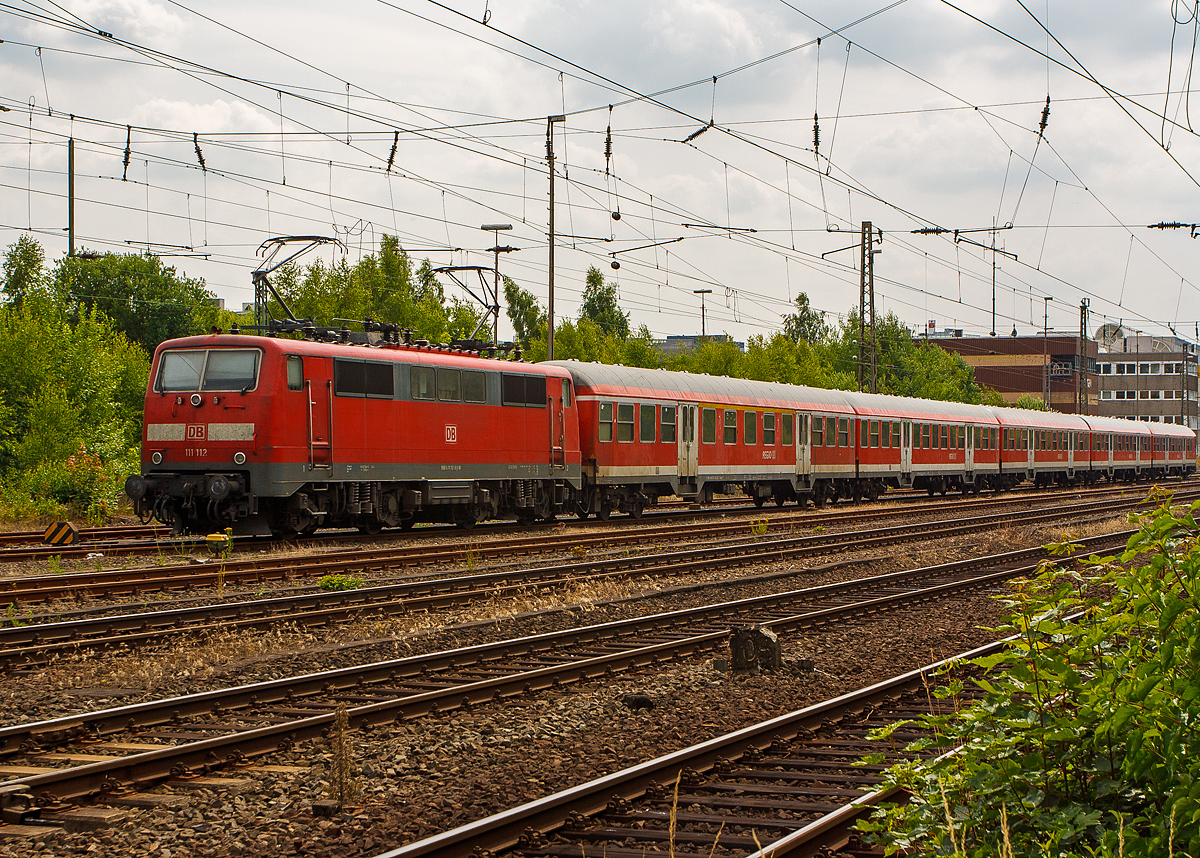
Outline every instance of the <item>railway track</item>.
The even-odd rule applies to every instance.
[[[541,531],[536,534],[449,545],[405,544],[266,559],[254,557],[209,562],[17,577],[0,579],[0,607],[10,603],[15,613],[23,614],[30,605],[58,600],[137,595],[155,591],[252,584],[376,570],[392,570],[545,552],[602,550],[631,545],[644,546],[665,539],[694,535],[699,526],[707,537],[747,534],[751,525],[746,519],[603,529],[595,533]],[[819,514],[793,512],[766,514],[756,520],[763,529],[758,538],[789,528],[823,528],[896,517],[946,512],[946,505],[934,502],[898,510],[856,510]],[[1143,502],[1141,496],[1113,490],[1100,494],[1080,494],[1083,503],[1054,507],[1081,514],[1089,508],[1129,509]],[[1000,497],[971,501],[967,508],[980,522],[1005,523],[1012,515],[981,517],[977,514],[992,509],[1010,510],[1029,504],[1029,498]],[[1193,491],[1177,491],[1178,500],[1200,496],[1200,482]],[[1045,496],[1051,503],[1063,500],[1061,494]],[[25,616],[22,621],[33,626],[38,618]],[[1030,511],[1022,509],[1022,520],[1029,520]]]
[[[717,564],[730,568],[771,561],[877,547],[975,532],[978,528],[1005,524],[1008,512],[984,517],[932,521],[856,531],[748,540],[742,535],[726,541],[711,540],[702,547],[458,576],[420,579],[354,590],[308,592],[266,599],[195,605],[112,616],[78,616],[58,622],[10,623],[0,630],[0,671],[33,668],[65,653],[153,645],[187,634],[269,628],[284,621],[309,627],[343,622],[365,614],[378,617],[457,607],[471,601],[525,593],[531,587],[555,587],[579,581],[645,575],[675,575]],[[1105,513],[1134,505],[1135,501],[1109,499],[1054,507],[1025,514],[1024,522],[1032,523]],[[332,568],[317,561],[317,567],[303,572],[290,565],[295,574],[327,574]],[[336,560],[334,569],[346,571],[343,560]]]
[[[107,558],[156,556],[161,558],[184,557],[204,550],[204,539],[199,537],[172,537],[166,528],[132,526],[117,528],[86,528],[81,530],[82,543],[72,546],[48,546],[40,544],[41,532],[27,531],[0,534],[0,564],[26,562],[80,560],[99,553]],[[394,530],[372,537],[356,531],[328,532],[299,541],[288,541],[274,538],[238,537],[234,541],[239,551],[280,545],[318,545],[374,539],[405,545],[423,537],[465,536],[455,525],[430,525],[406,532]],[[734,513],[771,514],[742,497],[716,501],[701,508],[689,503],[665,503],[646,513],[643,519],[657,522],[716,517]],[[950,501],[963,507],[999,502],[1019,503],[1042,498],[1063,497],[1064,491],[1038,489],[1028,486],[1012,490],[1007,494],[971,498],[956,496]],[[553,522],[524,527],[507,522],[489,522],[477,526],[472,533],[477,535],[545,533],[561,525]],[[930,501],[924,492],[902,490],[885,494],[881,499],[903,504],[906,511],[947,506],[947,500]],[[844,503],[836,513],[797,509],[782,513],[815,519],[837,519],[852,515]],[[1129,493],[1131,487],[1121,484],[1099,489],[1077,489],[1077,493],[1092,496]],[[573,527],[604,529],[613,526],[609,521],[563,519]],[[1181,490],[1200,487],[1200,480],[1171,482],[1172,487]],[[870,514],[900,514],[899,509],[885,512],[874,510]],[[633,517],[621,516],[617,521],[634,522]]]
[[[950,598],[970,590],[996,587],[1009,577],[1030,572],[1045,555],[1040,548],[953,563],[538,635],[86,713],[0,729],[0,773],[16,776],[0,785],[29,791],[45,805],[137,788],[172,776],[206,773],[320,736],[333,722],[338,706],[346,706],[351,725],[360,730],[511,697],[723,649],[731,625],[758,623],[779,632],[793,632],[914,603]],[[1124,533],[1083,540],[1083,550],[1097,551],[1124,543]]]
[[[938,700],[928,693],[942,667],[995,653],[1004,644],[998,641],[894,678],[594,780],[455,829],[381,854],[376,858],[457,858],[510,852],[528,858],[648,858],[652,856],[708,856],[712,858],[817,858],[847,847],[856,856],[883,853],[864,850],[853,829],[880,802],[901,799],[895,792],[878,790],[881,772],[897,759],[896,749],[930,735],[914,724],[898,729],[887,742],[868,739],[871,730],[925,714],[946,714],[956,702]],[[882,763],[859,764],[867,754],[883,755]],[[933,745],[922,754],[928,758],[950,749]],[[957,702],[974,697],[977,691],[968,684]]]

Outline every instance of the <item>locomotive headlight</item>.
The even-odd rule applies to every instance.
[[[163,459],[162,453],[155,451],[151,456],[151,460],[153,464],[158,465],[162,463]]]
[[[237,465],[243,465],[246,461],[246,455],[242,452],[239,451],[234,454],[233,458],[233,462]]]
[[[203,401],[203,397],[200,393],[195,393],[190,396],[190,401],[193,406],[198,407],[202,405]]]

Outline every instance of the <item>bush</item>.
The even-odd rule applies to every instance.
[[[364,582],[359,578],[352,576],[341,574],[329,574],[321,577],[318,581],[318,587],[323,590],[330,591],[341,591],[357,589],[363,586]]]
[[[928,763],[906,762],[889,769],[886,782],[904,787],[913,797],[906,806],[882,808],[864,826],[892,854],[904,848],[934,855],[993,856],[1123,855],[1130,856],[1200,855],[1200,529],[1194,517],[1199,501],[1186,510],[1171,510],[1170,497],[1151,494],[1162,506],[1134,518],[1139,527],[1120,556],[1088,559],[1094,575],[1080,576],[1047,564],[1034,579],[1018,583],[1006,600],[1013,614],[999,630],[1015,638],[1001,653],[976,661],[987,673],[975,682],[985,696],[953,715],[922,718],[935,737],[909,745],[909,750],[957,750]],[[937,693],[943,698],[956,697],[964,685],[954,678]],[[1001,852],[1000,841],[1011,843],[1011,852]]]

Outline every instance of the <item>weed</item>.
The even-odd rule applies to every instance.
[[[570,553],[573,558],[578,561],[582,561],[586,559],[588,552],[587,548],[581,545],[575,545],[570,549]]]
[[[466,567],[469,572],[474,572],[478,566],[482,558],[482,554],[476,542],[469,545],[465,555],[465,563]]]
[[[819,525],[815,527],[815,531],[820,533],[826,531],[826,527],[824,526]]]
[[[331,574],[320,577],[317,583],[320,589],[328,591],[341,591],[357,589],[361,588],[364,584],[363,580],[355,576],[340,574]]]
[[[20,627],[26,625],[27,623],[16,617],[16,612],[15,603],[11,602],[7,605],[6,616],[7,621],[11,627]]]
[[[49,569],[52,574],[61,574],[63,571],[61,555],[51,555],[47,557],[47,562]]]
[[[753,536],[758,537],[766,535],[769,527],[769,519],[765,517],[764,518],[752,520],[750,524],[750,531]]]

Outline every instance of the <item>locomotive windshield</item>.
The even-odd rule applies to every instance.
[[[215,349],[207,350],[169,351],[163,353],[157,381],[157,389],[164,392],[207,391],[243,391],[253,387],[256,383],[260,352],[253,349]]]

